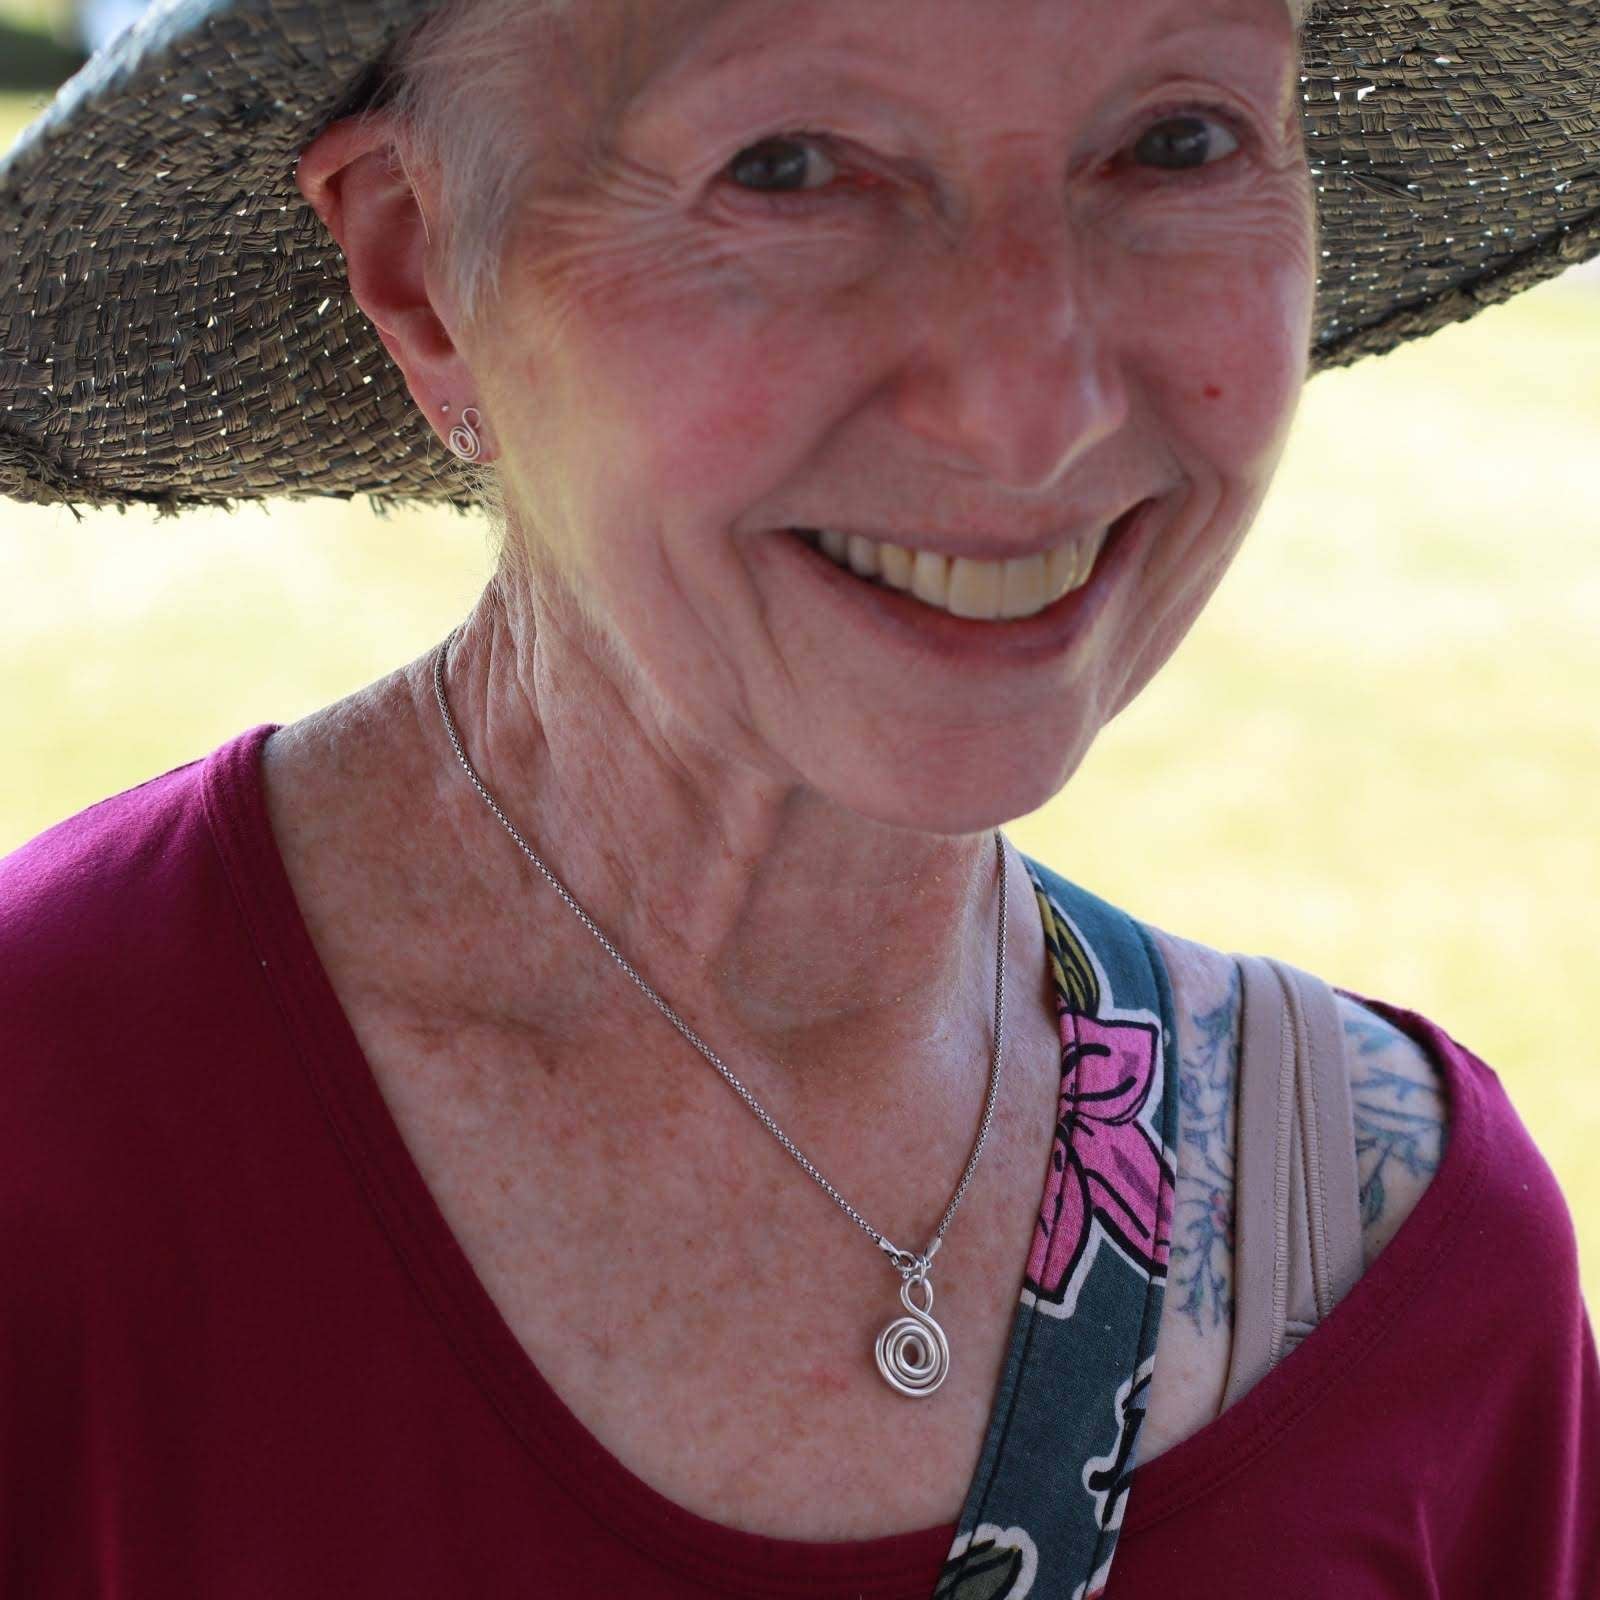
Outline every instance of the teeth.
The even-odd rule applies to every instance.
[[[914,557],[909,592],[924,602],[947,610],[951,563],[944,557],[928,551],[917,551]]]
[[[1018,618],[1029,614],[1039,595],[1052,593],[1049,575],[1049,556],[1042,554],[1023,560],[1009,561],[1002,564],[1001,615],[1008,618]]]
[[[1001,617],[1001,594],[1004,563],[958,559],[950,563],[949,584],[947,607],[954,615],[976,619],[988,619]]]
[[[1000,562],[953,558],[832,530],[803,530],[801,534],[838,564],[865,578],[875,578],[930,605],[965,618],[981,620],[1018,619],[1038,613],[1087,580],[1106,533],[1090,541],[1059,547],[1048,554]]]
[[[885,583],[902,591],[910,591],[915,558],[905,547],[884,543],[878,546],[880,573]]]
[[[874,542],[862,536],[850,535],[848,541],[847,559],[849,567],[860,576],[867,577],[878,576],[879,569],[878,549]]]

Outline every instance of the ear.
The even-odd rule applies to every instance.
[[[302,152],[296,171],[297,186],[343,250],[351,292],[404,375],[415,401],[442,439],[477,397],[477,384],[450,332],[459,320],[435,263],[430,271],[429,199],[419,194],[392,156],[390,120],[381,113],[364,118],[347,118],[332,123]],[[482,460],[493,455],[486,438]]]

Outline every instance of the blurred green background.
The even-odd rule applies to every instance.
[[[0,0],[0,92],[26,93],[59,82],[78,68],[84,58],[86,33],[73,0]]]
[[[1595,809],[1600,754],[1594,690],[1600,679],[1600,277],[1587,268],[1399,352],[1317,378],[1309,386],[1279,478],[1239,561],[1193,634],[1143,697],[1107,731],[1065,793],[1008,829],[1018,846],[1154,924],[1225,949],[1271,953],[1360,992],[1422,1010],[1492,1064],[1564,1187],[1577,1224],[1591,1305],[1600,1271],[1600,1054],[1583,1007],[1591,1003],[1600,875]],[[371,516],[364,503],[289,502],[228,516],[73,515],[0,501],[2,596],[0,854],[81,807],[201,755],[257,721],[290,722],[380,676],[437,642],[470,605],[489,573],[483,524],[446,513]],[[41,102],[0,96],[0,149]],[[0,18],[56,13],[62,6],[2,0]]]

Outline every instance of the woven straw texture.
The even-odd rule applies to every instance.
[[[466,478],[418,412],[401,375],[349,293],[340,252],[292,181],[299,150],[327,123],[371,96],[375,61],[432,6],[430,1],[164,0],[109,51],[89,61],[0,164],[0,495],[81,505],[151,503],[167,510],[276,495],[369,495],[377,502],[472,502]],[[1385,351],[1514,294],[1600,251],[1600,0],[1525,0],[1520,4],[1323,0],[1306,26],[1303,80],[1305,139],[1319,194],[1322,253],[1311,371]]]

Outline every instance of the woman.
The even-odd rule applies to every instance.
[[[47,831],[0,866],[14,1067],[7,1075],[5,1569],[27,1594],[1145,1595],[1594,1593],[1597,1370],[1565,1204],[1489,1069],[1428,1020],[1295,976],[1269,1015],[1233,957],[1142,924],[1009,846],[995,826],[1048,800],[1176,647],[1228,566],[1268,489],[1308,370],[1413,336],[1593,250],[1594,134],[1560,86],[1595,68],[1591,8],[1547,5],[1434,25],[1355,13],[1311,24],[1273,0],[918,5],[695,0],[173,8],[142,23],[0,168],[21,240],[0,303],[9,399],[0,484],[25,499],[190,501],[353,490],[486,504],[499,536],[496,579],[442,647],[293,726],[268,725]],[[1284,1285],[1270,1238],[1231,1229],[1235,1165],[1290,1159],[1309,1207],[1316,1313],[1247,1360],[1232,1322],[1237,1281]],[[1431,83],[1474,112],[1545,95],[1546,120],[1492,198],[1389,105]],[[1277,1128],[1240,1113],[1240,1047],[1282,1009],[1323,1052],[1307,1081],[1331,1099]],[[1432,237],[1491,205],[1517,248]],[[1352,1115],[1390,1131],[1358,1157]],[[1330,174],[1366,138],[1370,168]]]

